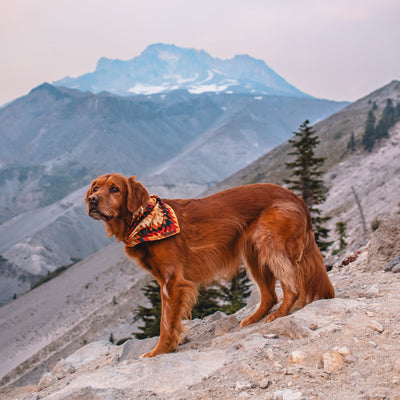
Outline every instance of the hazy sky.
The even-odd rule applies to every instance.
[[[338,100],[355,100],[400,77],[400,0],[156,0],[0,0],[0,105],[26,94],[34,87],[46,81],[51,82],[68,75],[74,77],[94,70],[98,59],[102,56],[127,60],[139,55],[148,45],[159,42],[204,50],[213,56],[225,59],[238,54],[248,54],[261,60],[299,89],[317,97]]]

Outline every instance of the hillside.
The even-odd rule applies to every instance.
[[[392,99],[395,104],[400,102],[400,81],[394,81],[384,87],[353,103],[337,113],[313,125],[321,143],[316,150],[316,156],[326,157],[324,168],[326,172],[323,177],[328,189],[327,200],[322,209],[323,213],[333,217],[328,226],[333,230],[331,239],[335,240],[333,229],[337,221],[348,221],[349,240],[356,245],[365,240],[361,219],[351,187],[353,186],[362,204],[369,231],[371,222],[375,217],[382,219],[399,209],[398,202],[400,198],[399,172],[400,166],[400,123],[393,127],[390,133],[390,137],[376,144],[373,151],[369,153],[362,149],[361,141],[369,111],[375,102],[378,108],[375,112],[378,120],[388,98]],[[213,193],[226,188],[256,182],[269,182],[282,184],[284,179],[289,177],[290,172],[284,164],[289,160],[288,153],[292,150],[290,145],[287,141],[251,164],[220,183],[206,193]],[[347,148],[352,132],[354,132],[356,143],[356,151],[352,152]]]

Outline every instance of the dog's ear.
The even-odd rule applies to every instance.
[[[150,197],[148,192],[144,186],[140,183],[135,180],[135,176],[127,178],[127,207],[130,212],[135,213],[139,208],[141,206],[147,203]]]

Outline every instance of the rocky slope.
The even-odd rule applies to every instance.
[[[400,81],[395,81],[359,100],[323,121],[313,125],[321,143],[316,150],[316,156],[326,157],[324,180],[328,190],[327,199],[321,209],[324,215],[331,216],[328,226],[331,230],[330,240],[338,240],[335,230],[335,224],[340,221],[347,222],[348,243],[355,248],[366,241],[371,231],[371,222],[376,218],[380,221],[399,209],[400,191],[400,121],[390,130],[389,137],[377,143],[371,153],[363,150],[361,143],[368,112],[376,102],[377,108],[375,114],[378,119],[389,97],[396,105],[400,100]],[[257,182],[268,182],[283,184],[283,179],[288,178],[290,173],[285,164],[288,160],[288,154],[292,149],[290,144],[286,142],[214,187],[206,193],[212,193],[230,187]],[[353,192],[358,196],[366,221],[366,230],[364,231],[361,215]],[[352,132],[356,140],[356,149],[353,153],[347,148]]]
[[[335,299],[317,301],[290,315],[268,324],[261,322],[245,328],[238,327],[240,320],[256,306],[257,296],[254,292],[247,307],[231,317],[218,313],[201,320],[194,320],[187,323],[190,332],[185,343],[176,352],[151,359],[137,359],[138,356],[154,345],[155,339],[129,341],[122,346],[116,346],[106,341],[95,341],[49,366],[49,371],[31,385],[22,387],[3,387],[0,391],[3,400],[64,399],[211,399],[269,399],[273,400],[344,399],[386,399],[395,400],[400,398],[400,353],[398,342],[400,335],[400,300],[397,295],[400,289],[400,275],[390,271],[383,272],[368,254],[368,248],[364,248],[338,261],[330,273],[337,295]],[[395,233],[381,232],[389,246],[400,239],[400,228]]]

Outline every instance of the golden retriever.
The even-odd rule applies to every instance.
[[[334,290],[327,273],[322,256],[315,241],[309,210],[303,200],[291,191],[274,184],[253,184],[229,189],[201,199],[159,199],[149,195],[144,186],[133,177],[128,178],[119,174],[109,174],[100,176],[92,182],[86,197],[87,209],[90,216],[104,221],[108,234],[125,243],[126,253],[152,274],[160,286],[162,301],[162,311],[159,340],[154,349],[142,356],[151,357],[176,350],[183,332],[182,319],[189,316],[197,295],[199,286],[219,278],[228,278],[234,275],[242,261],[258,286],[260,293],[260,302],[257,310],[241,322],[241,326],[252,324],[264,317],[278,301],[275,289],[276,280],[280,281],[283,292],[283,301],[279,308],[267,316],[266,321],[270,322],[317,299],[334,297]],[[159,215],[151,216],[157,207],[170,213],[168,221],[163,222]],[[157,235],[157,228],[162,226],[161,233]]]

